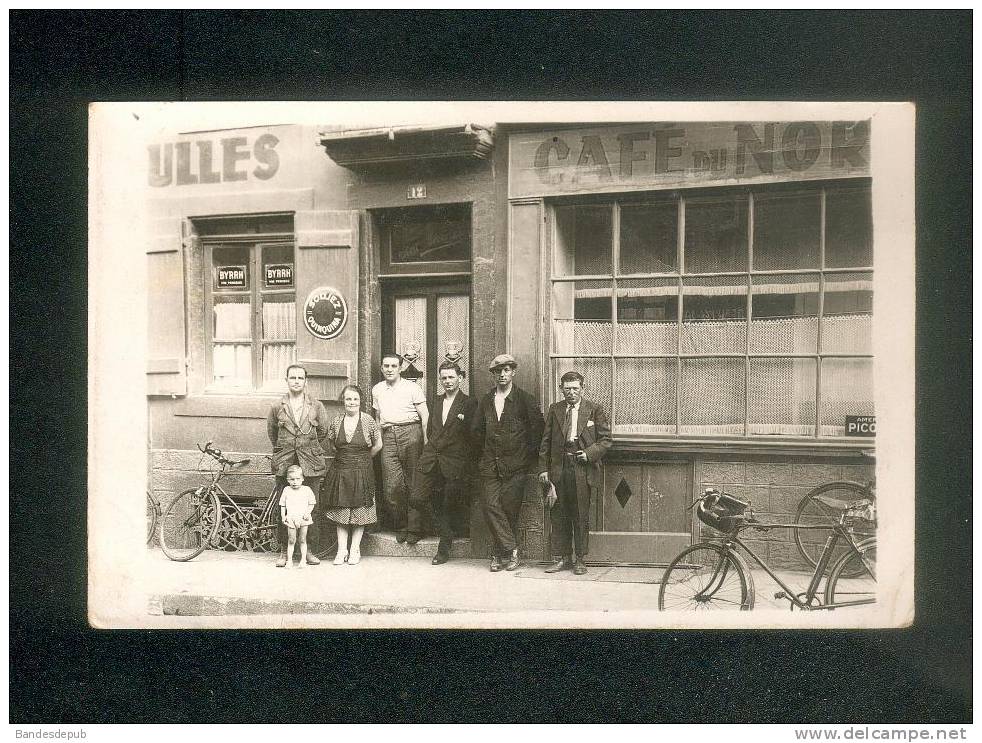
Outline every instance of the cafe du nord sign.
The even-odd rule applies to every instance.
[[[509,138],[509,198],[537,197],[582,192],[611,192],[708,185],[719,185],[870,176],[870,124],[868,120],[852,121],[745,122],[710,122],[630,124],[518,133]]]
[[[341,293],[332,287],[323,286],[312,290],[304,303],[303,316],[304,325],[313,336],[323,340],[329,340],[338,336],[345,327],[348,316],[348,309],[345,301]]]

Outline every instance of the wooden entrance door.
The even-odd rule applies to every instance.
[[[622,462],[612,461],[605,466],[603,497],[593,504],[594,512],[591,516],[590,561],[653,564],[667,564],[674,556],[691,542],[691,512],[686,509],[690,499],[691,479],[691,464],[687,462]]]
[[[393,350],[404,356],[411,346],[418,355],[415,359],[407,359],[403,366],[403,377],[416,378],[429,400],[438,393],[436,369],[445,358],[449,344],[457,344],[460,348],[461,359],[458,363],[467,374],[461,383],[460,389],[470,395],[469,368],[470,362],[470,285],[465,282],[430,282],[415,280],[389,285],[384,288],[382,326],[382,353]]]

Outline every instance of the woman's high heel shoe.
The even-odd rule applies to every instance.
[[[343,565],[348,558],[348,552],[339,548],[333,562],[334,565]]]

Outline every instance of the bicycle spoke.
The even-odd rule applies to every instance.
[[[659,608],[670,610],[677,609],[703,611],[744,609],[748,604],[748,585],[742,571],[731,555],[721,546],[711,543],[693,546],[680,554],[666,571],[659,594]]]

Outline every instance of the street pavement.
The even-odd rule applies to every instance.
[[[428,557],[364,556],[357,566],[334,566],[329,559],[302,569],[275,568],[276,555],[208,550],[192,561],[181,563],[168,560],[159,549],[148,550],[144,586],[150,596],[149,615],[170,616],[291,615],[407,615],[533,612],[565,613],[657,612],[657,598],[662,568],[618,568],[591,566],[587,576],[574,576],[569,571],[546,576],[543,564],[529,564],[514,572],[490,573],[486,560],[454,559],[443,565],[432,566]],[[758,609],[787,609],[787,602],[773,597],[778,588],[765,572],[754,571]],[[780,577],[794,587],[806,587],[807,575],[782,573]]]

